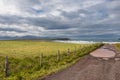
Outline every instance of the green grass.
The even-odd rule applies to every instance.
[[[102,45],[103,44],[76,44],[60,43],[56,42],[42,41],[32,41],[29,40],[25,41],[0,41],[0,80],[33,80],[39,77],[41,77],[48,74],[58,71],[67,67],[73,64],[81,57],[85,55],[94,50]],[[8,56],[9,58],[9,76],[6,78],[4,78],[4,68],[5,56]],[[40,54],[43,53],[43,63],[44,64],[40,65]],[[58,62],[57,57],[57,53],[59,49],[60,51],[60,59]],[[70,50],[70,55],[67,54],[68,47]],[[75,50],[76,47],[76,52]]]
[[[120,52],[120,44],[115,44],[115,45]]]
[[[29,57],[33,57],[38,56],[42,53],[47,56],[49,55],[53,55],[57,53],[58,50],[62,51],[60,52],[62,53],[66,51],[67,51],[68,47],[71,51],[75,50],[75,46],[77,50],[79,47],[83,47],[88,45],[69,44],[55,42],[43,41],[33,41],[27,40],[29,41],[0,41],[0,55],[2,56],[6,56],[6,55],[11,57],[20,58]]]

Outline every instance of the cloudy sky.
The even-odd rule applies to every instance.
[[[16,37],[29,36],[48,37],[66,37],[74,39],[79,39],[84,38],[84,39],[88,38],[91,39],[95,38],[99,39],[104,38],[110,39],[115,38],[119,38],[120,36],[120,0],[0,0],[0,37]]]

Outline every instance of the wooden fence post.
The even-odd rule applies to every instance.
[[[76,52],[76,45],[75,47],[75,54]]]
[[[57,57],[57,61],[61,60],[60,59],[60,50],[58,50]]]
[[[68,47],[68,52],[67,52],[69,56],[70,52],[70,49]]]
[[[6,55],[5,59],[5,63],[4,76],[7,77],[8,77],[8,72],[9,66],[8,61],[8,57]]]
[[[42,66],[43,62],[43,52],[40,56],[40,66]]]

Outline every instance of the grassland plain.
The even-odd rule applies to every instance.
[[[120,52],[120,43],[116,44],[115,45]]]
[[[97,43],[99,44],[75,44],[61,43],[49,41],[34,41],[28,40],[24,41],[20,40],[22,41],[0,41],[0,80],[34,80],[45,75],[58,71],[67,67],[73,64],[81,57],[85,55],[94,50],[102,45],[103,44]],[[9,60],[9,76],[6,78],[4,78],[4,68],[5,56],[8,56]],[[43,62],[41,66],[40,62],[40,54],[43,53]],[[57,60],[58,58],[57,53],[59,49],[60,51],[60,58],[61,59]],[[70,54],[68,55],[67,53],[68,49],[70,50]]]
[[[21,58],[28,57],[32,57],[39,56],[42,52],[45,56],[52,55],[56,54],[56,53],[59,49],[61,52],[62,53],[68,49],[68,48],[72,51],[76,49],[74,48],[78,49],[80,46],[80,48],[88,45],[69,44],[63,43],[54,42],[50,41],[52,42],[46,41],[39,41],[35,40],[31,41],[31,40],[24,41],[20,40],[22,41],[0,41],[0,55],[2,56],[6,56],[6,55],[10,57]]]

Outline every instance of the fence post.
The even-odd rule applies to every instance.
[[[60,50],[58,50],[57,59],[58,62],[60,59]]]
[[[75,54],[76,52],[76,45],[75,47]]]
[[[42,66],[43,62],[43,52],[40,56],[40,68]]]
[[[68,47],[68,52],[67,52],[69,56],[70,52],[70,49]]]
[[[8,67],[9,69],[8,60],[8,56],[6,56],[5,59],[5,63],[4,76],[7,77],[8,77]]]

